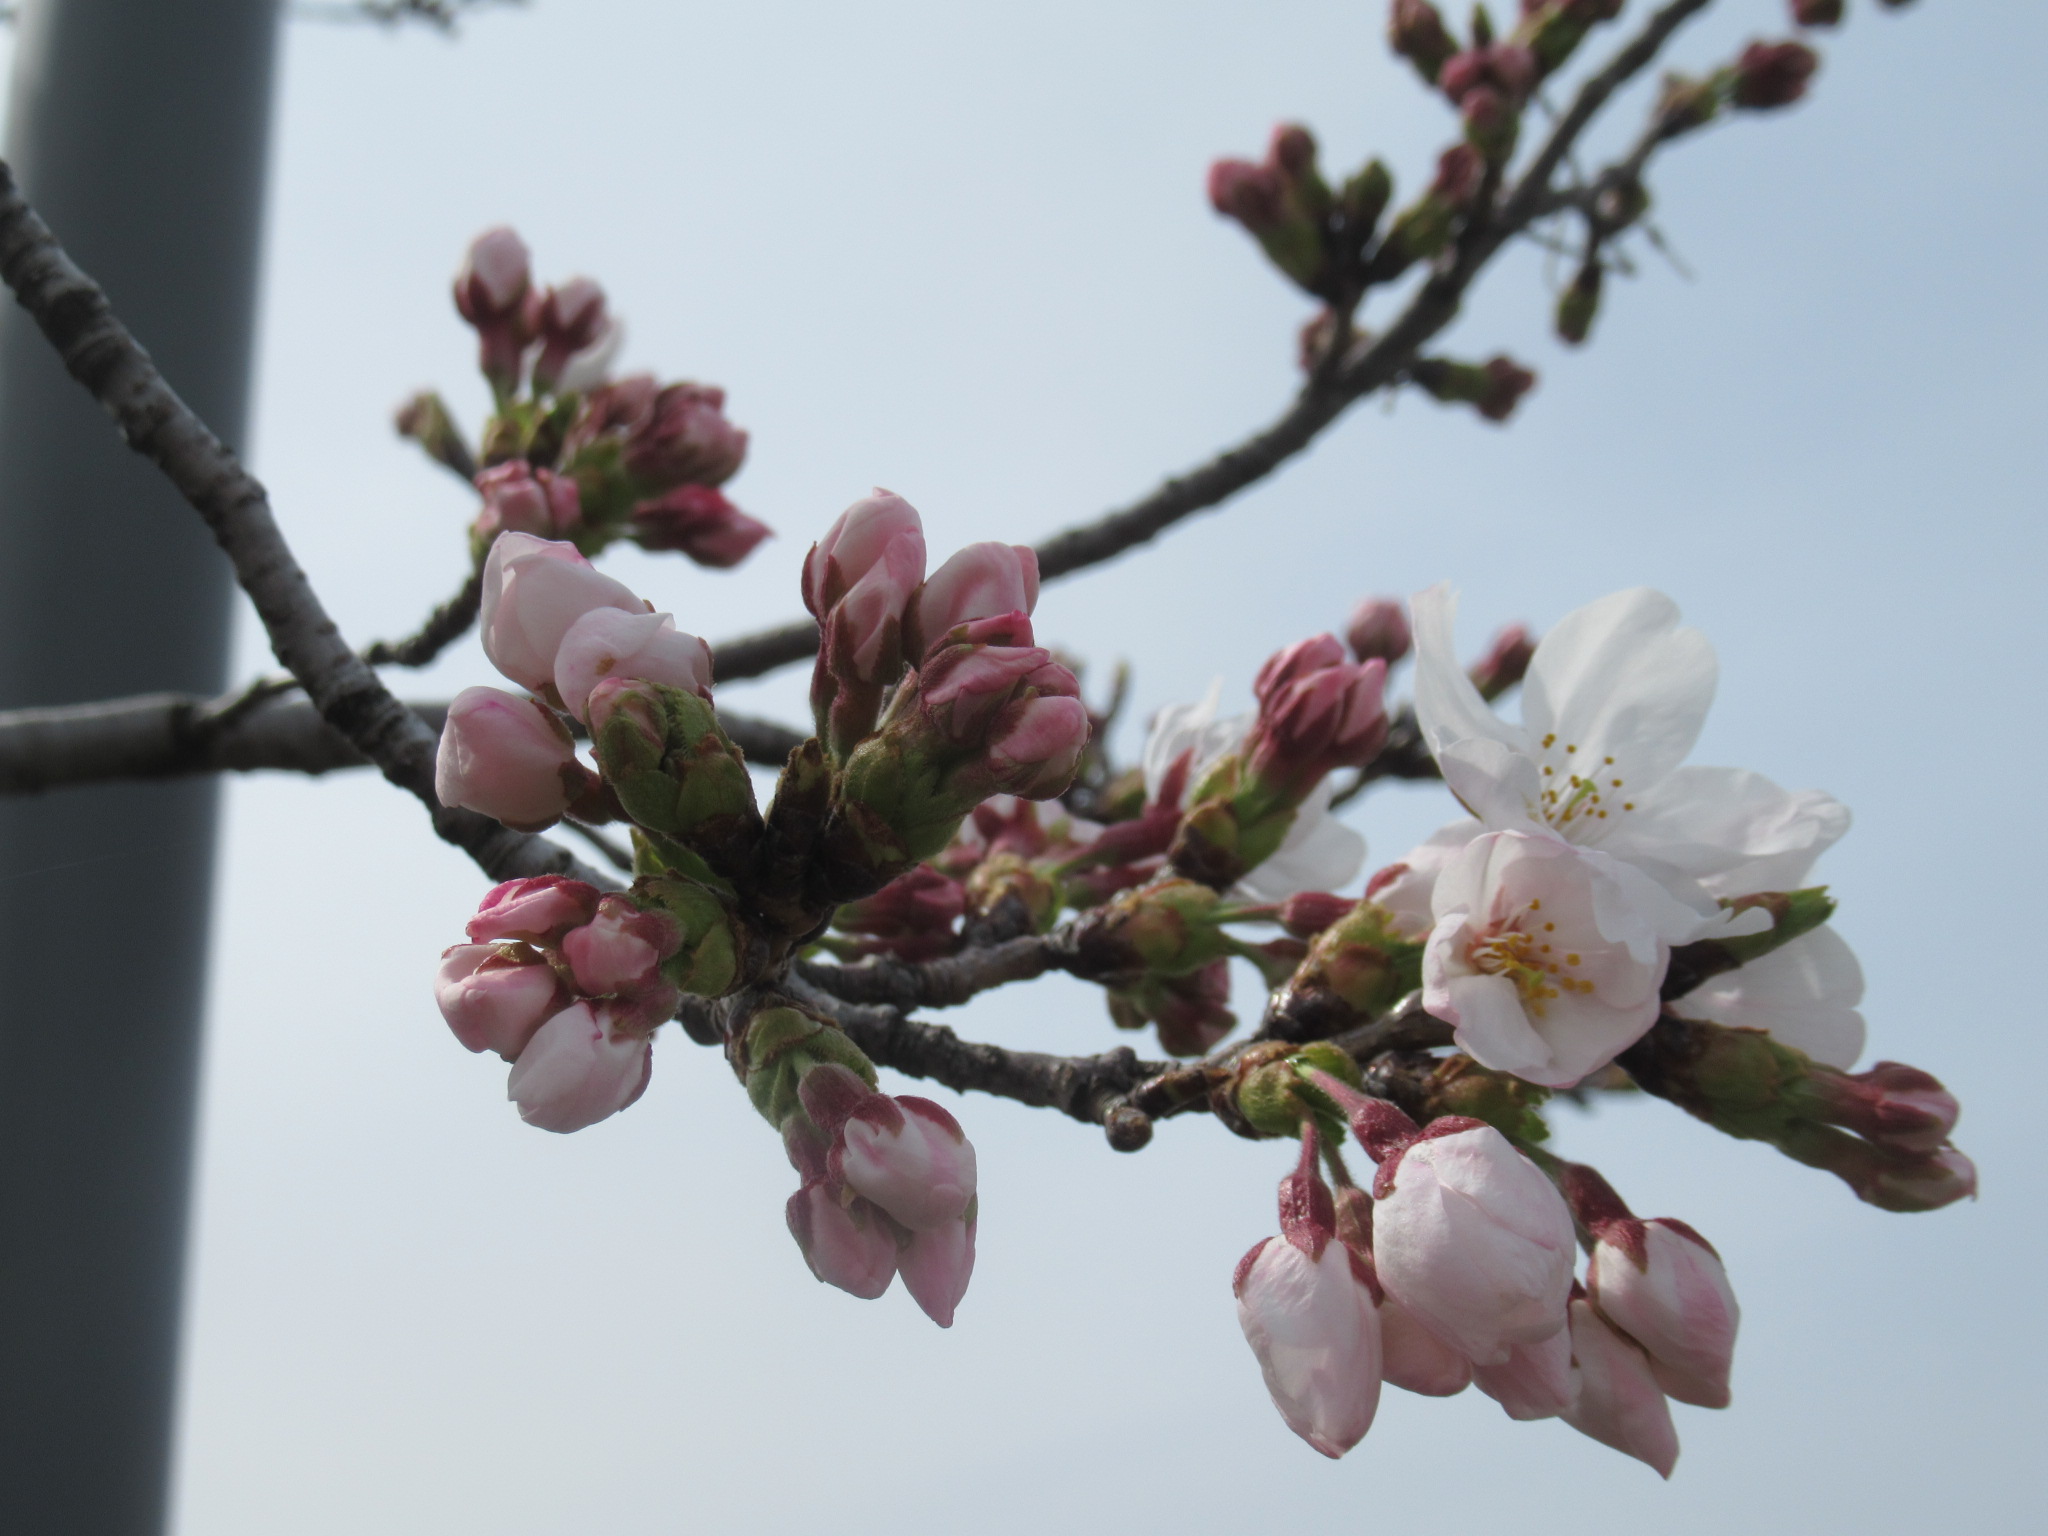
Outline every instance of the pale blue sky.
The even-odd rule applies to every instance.
[[[434,1015],[426,980],[483,886],[405,799],[372,779],[235,785],[220,906],[178,1503],[187,1536],[552,1536],[574,1532],[1234,1532],[1257,1520],[1395,1529],[1420,1520],[1563,1534],[1604,1508],[1661,1533],[2022,1530],[2040,1494],[2042,1224],[2040,927],[2043,434],[2039,74],[2048,16],[2040,5],[1878,7],[1856,0],[1807,107],[1686,144],[1657,175],[1659,220],[1691,277],[1649,255],[1579,355],[1548,341],[1546,262],[1532,250],[1502,265],[1457,332],[1471,352],[1513,349],[1543,380],[1507,431],[1417,399],[1364,407],[1274,480],[1139,557],[1046,590],[1040,632],[1099,662],[1132,661],[1138,718],[1221,677],[1238,695],[1271,648],[1339,621],[1357,595],[1458,582],[1471,635],[1642,582],[1668,589],[1720,647],[1722,694],[1698,755],[1839,793],[1858,826],[1823,865],[1870,978],[1871,1055],[1923,1064],[1959,1091],[1983,1202],[1921,1218],[1864,1209],[1833,1181],[1648,1103],[1557,1114],[1558,1145],[1599,1163],[1641,1213],[1683,1216],[1721,1247],[1746,1312],[1730,1411],[1677,1410],[1684,1452],[1672,1484],[1557,1424],[1513,1425],[1476,1393],[1441,1403],[1390,1392],[1366,1444],[1334,1466],[1296,1442],[1269,1406],[1231,1313],[1230,1266],[1272,1223],[1285,1154],[1191,1119],[1128,1158],[1064,1119],[978,1098],[956,1104],[982,1154],[981,1266],[952,1333],[934,1330],[900,1293],[867,1305],[813,1283],[782,1226],[791,1173],[716,1055],[668,1038],[642,1104],[571,1139],[528,1130],[502,1101],[502,1069],[459,1051]],[[354,638],[404,629],[460,578],[464,494],[390,437],[388,408],[414,386],[439,383],[474,424],[481,402],[445,279],[476,228],[515,222],[548,276],[597,275],[630,322],[629,363],[724,384],[755,449],[732,494],[782,534],[733,577],[628,553],[611,567],[712,638],[790,616],[803,547],[845,503],[879,481],[923,509],[934,545],[1033,537],[1129,497],[1270,418],[1292,387],[1293,332],[1307,311],[1200,195],[1210,157],[1256,153],[1276,118],[1309,122],[1340,168],[1381,150],[1411,186],[1448,121],[1385,57],[1378,3],[690,4],[542,0],[442,39],[295,23],[281,77],[254,456],[299,553]],[[1096,1050],[1114,1036],[1089,990],[1051,981],[988,999],[955,1022],[1004,1042]],[[1441,792],[1391,792],[1357,816],[1382,860],[1445,817]],[[1701,63],[1783,23],[1780,0],[1727,0],[1678,54]],[[413,686],[432,695],[487,677],[472,644]],[[795,719],[800,678],[726,695]]]

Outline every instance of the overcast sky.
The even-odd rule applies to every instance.
[[[1455,332],[1469,355],[1513,350],[1542,380],[1507,430],[1415,398],[1359,409],[1281,475],[1139,556],[1046,590],[1039,632],[1098,664],[1132,663],[1136,720],[1221,678],[1233,703],[1272,648],[1339,622],[1358,595],[1457,582],[1469,639],[1643,582],[1669,590],[1720,648],[1722,693],[1696,757],[1836,792],[1858,824],[1822,867],[1870,978],[1871,1054],[1932,1069],[1964,1099],[1959,1139],[1984,1170],[1981,1203],[1915,1218],[1860,1207],[1837,1182],[1648,1101],[1556,1112],[1556,1147],[1599,1164],[1641,1214],[1682,1216],[1719,1245],[1745,1309],[1731,1410],[1676,1409],[1684,1452],[1671,1484],[1556,1422],[1516,1426],[1476,1391],[1445,1403],[1389,1392],[1368,1441],[1336,1465],[1307,1450],[1272,1411],[1231,1312],[1231,1265],[1273,1222],[1286,1146],[1240,1142],[1203,1117],[1170,1124],[1136,1157],[1052,1114],[948,1095],[981,1152],[980,1268],[952,1332],[935,1330],[900,1292],[864,1304],[812,1281],[782,1223],[792,1173],[717,1056],[665,1035],[649,1095],[615,1121],[566,1139],[525,1128],[503,1100],[503,1068],[454,1045],[426,985],[485,882],[381,781],[247,780],[228,793],[177,1497],[184,1536],[540,1536],[677,1532],[1239,1532],[1255,1521],[1395,1530],[1419,1520],[1550,1536],[1617,1509],[1658,1533],[2018,1530],[2043,1491],[2041,1017],[2043,432],[2039,60],[2048,54],[2048,9],[1944,4],[1893,14],[1856,0],[1808,106],[1702,135],[1657,170],[1657,219],[1678,261],[1643,251],[1581,354],[1547,339],[1552,272],[1533,248],[1501,264]],[[549,277],[596,275],[629,321],[628,364],[723,384],[754,451],[731,493],[781,535],[733,576],[625,551],[606,564],[710,638],[790,617],[803,548],[845,504],[879,482],[922,508],[936,557],[972,538],[1030,539],[1137,495],[1278,413],[1305,309],[1201,196],[1212,156],[1257,153],[1278,118],[1312,125],[1338,171],[1381,151],[1412,188],[1449,121],[1386,57],[1374,0],[993,5],[544,0],[475,21],[458,40],[300,22],[288,27],[273,162],[254,458],[301,558],[353,639],[404,631],[461,579],[465,493],[390,435],[390,405],[437,383],[473,427],[484,400],[446,280],[471,233],[512,221]],[[969,1035],[1065,1051],[1115,1043],[1097,993],[1057,979],[989,997],[954,1020]],[[1357,810],[1380,863],[1448,816],[1442,791],[1388,791]],[[1702,64],[1783,23],[1781,0],[1726,0],[1678,54]],[[407,689],[435,697],[490,675],[472,642]],[[733,706],[799,717],[801,677],[723,690]],[[266,666],[260,632],[243,623],[241,670]]]

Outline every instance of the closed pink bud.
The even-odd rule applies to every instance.
[[[1043,695],[1027,700],[1000,718],[999,731],[990,741],[986,761],[997,789],[1030,800],[1053,799],[1070,788],[1093,729],[1087,710],[1078,697]]]
[[[470,244],[455,280],[455,303],[464,319],[480,328],[519,313],[531,282],[530,252],[524,242],[510,227],[500,226],[484,231]]]
[[[1254,695],[1262,707],[1273,703],[1293,684],[1346,663],[1344,645],[1335,636],[1325,633],[1291,644],[1268,658],[1256,675],[1253,686]]]
[[[1876,1144],[1908,1153],[1934,1153],[1946,1143],[1960,1116],[1959,1102],[1934,1076],[1907,1064],[1886,1061],[1860,1073],[1846,1074],[1815,1068],[1801,1084],[1804,1093],[1819,1103],[1819,1117],[1854,1131]]]
[[[632,511],[631,536],[648,550],[676,550],[702,566],[721,570],[739,565],[772,531],[766,524],[744,513],[714,487],[692,484],[676,487],[660,497],[637,504]]]
[[[1034,609],[1039,587],[1037,556],[1029,547],[987,542],[969,545],[956,553],[927,579],[912,602],[905,621],[905,652],[913,665],[957,627],[972,621],[1020,612],[1027,615]]]
[[[589,922],[596,912],[601,892],[593,885],[561,875],[546,875],[505,881],[488,892],[465,928],[469,938],[478,944],[496,940],[520,940],[539,945],[555,944],[569,929]]]
[[[886,953],[905,960],[922,961],[951,952],[958,939],[955,925],[967,909],[967,894],[964,885],[930,866],[920,863],[870,897],[840,906],[832,924],[841,933],[860,935],[864,938],[863,952]]]
[[[1390,1295],[1379,1308],[1383,1354],[1383,1378],[1388,1383],[1422,1395],[1447,1396],[1462,1392],[1473,1380],[1473,1367],[1467,1358],[1441,1340]]]
[[[1526,48],[1511,43],[1495,43],[1455,54],[1443,63],[1437,83],[1451,102],[1460,103],[1476,89],[1491,89],[1507,101],[1516,102],[1526,96],[1535,79],[1536,62],[1533,54]]]
[[[513,945],[470,944],[454,946],[444,952],[435,980],[436,1001],[447,1023],[460,1042],[473,1053],[491,1049],[508,1061],[516,1059],[542,1023],[560,1009],[566,999],[555,971],[531,950],[521,957]]]
[[[641,908],[629,898],[615,893],[603,896],[592,922],[568,932],[560,944],[579,991],[594,996],[631,993],[659,982],[658,967],[680,947],[682,934],[676,919],[663,912]]]
[[[709,646],[698,637],[676,630],[671,614],[627,613],[615,608],[598,608],[585,613],[564,633],[555,658],[552,680],[566,710],[580,720],[586,720],[590,692],[601,682],[611,678],[656,683],[695,693],[708,701],[711,695],[712,658]]]
[[[886,565],[899,572],[914,567],[916,574],[902,591],[899,615],[924,575],[924,543],[921,519],[913,506],[895,494],[876,487],[875,492],[850,506],[806,556],[802,580],[802,594],[807,609],[821,621],[870,573]]]
[[[1383,699],[1386,663],[1377,657],[1362,663],[1349,663],[1342,643],[1327,633],[1289,647],[1270,658],[1254,681],[1260,710],[1245,743],[1251,773],[1298,800],[1335,767],[1363,767],[1377,755],[1389,729]]]
[[[1573,1400],[1561,1416],[1583,1434],[1648,1464],[1668,1480],[1680,1451],[1666,1396],[1645,1354],[1603,1321],[1598,1311],[1586,1299],[1577,1299],[1570,1306],[1570,1346],[1575,1359]]]
[[[1471,668],[1469,674],[1477,690],[1490,701],[1522,681],[1534,656],[1535,643],[1526,625],[1514,624],[1502,628],[1491,640],[1487,651]]]
[[[1367,598],[1353,612],[1346,628],[1345,639],[1356,659],[1363,662],[1377,658],[1391,665],[1408,655],[1413,645],[1412,627],[1403,602],[1388,598]]]
[[[1066,671],[1052,662],[1050,653],[1038,647],[965,643],[945,646],[924,666],[918,692],[923,707],[946,737],[960,746],[979,741],[999,711],[1023,687],[1043,672],[1057,687],[1058,675]]]
[[[1240,1325],[1260,1364],[1268,1391],[1290,1429],[1327,1457],[1339,1458],[1365,1436],[1377,1410],[1383,1366],[1380,1316],[1356,1260],[1343,1242],[1327,1241],[1316,1256],[1283,1236],[1265,1240],[1240,1262],[1234,1282]]]
[[[1236,1018],[1228,1006],[1230,995],[1229,962],[1219,959],[1186,974],[1161,978],[1151,1008],[1161,1047],[1176,1058],[1200,1057],[1220,1043],[1236,1025]]]
[[[733,476],[744,459],[748,437],[723,416],[724,391],[717,387],[677,382],[658,391],[648,412],[628,433],[623,454],[627,470],[649,488],[664,489],[685,483],[717,486]]]
[[[927,1316],[942,1328],[950,1328],[958,1305],[968,1287],[974,1266],[976,1222],[971,1215],[931,1229],[914,1232],[909,1244],[900,1251],[896,1260],[906,1288]]]
[[[483,572],[480,625],[485,654],[505,677],[538,694],[553,682],[556,658],[564,636],[577,620],[596,608],[610,608],[629,613],[646,613],[647,605],[622,584],[600,573],[569,543],[547,541],[521,533],[505,533],[492,546]]]
[[[1796,41],[1768,43],[1750,42],[1734,65],[1733,104],[1748,110],[1770,110],[1794,104],[1805,95],[1811,78],[1819,66],[1819,57],[1812,49]]]
[[[1978,1194],[1978,1174],[1972,1159],[1952,1147],[1927,1155],[1896,1154],[1868,1168],[1845,1174],[1860,1197],[1891,1210],[1932,1210]]]
[[[931,1230],[964,1218],[976,1193],[975,1153],[954,1117],[936,1103],[919,1097],[873,1094],[864,1099],[846,1120],[832,1153],[832,1170],[844,1183],[914,1232]]]
[[[1510,1418],[1523,1422],[1559,1416],[1570,1407],[1573,1391],[1571,1334],[1563,1327],[1542,1341],[1514,1345],[1501,1363],[1473,1367],[1473,1380],[1480,1390],[1499,1403]]]
[[[526,1122],[545,1130],[566,1134],[598,1123],[638,1100],[651,1074],[651,1042],[643,1035],[615,1029],[607,1012],[587,1002],[580,1002],[546,1020],[519,1056],[508,1078],[508,1095]]]
[[[478,538],[488,542],[507,530],[550,540],[575,528],[581,521],[580,496],[575,480],[544,470],[534,470],[523,460],[515,460],[480,471],[474,482],[485,503],[472,528]]]
[[[602,288],[589,278],[578,277],[545,292],[538,307],[537,328],[543,347],[533,369],[536,385],[549,390],[560,380],[572,359],[599,346],[613,330]]]
[[[850,1207],[838,1199],[830,1182],[820,1179],[806,1182],[785,1207],[788,1224],[814,1277],[862,1299],[876,1299],[887,1290],[897,1271],[898,1251],[896,1239],[878,1213],[864,1201],[855,1199]]]
[[[1235,159],[1214,161],[1207,175],[1207,194],[1215,211],[1237,221],[1255,235],[1276,229],[1286,218],[1286,184],[1277,167]]]
[[[1304,891],[1288,897],[1279,908],[1278,917],[1285,931],[1296,938],[1312,938],[1351,913],[1358,905],[1357,899],[1324,892]]]
[[[1664,1392],[1681,1401],[1709,1408],[1725,1407],[1730,1400],[1729,1375],[1740,1312],[1722,1264],[1712,1248],[1685,1224],[1665,1219],[1639,1221],[1631,1218],[1600,1223],[1588,1269],[1587,1288],[1602,1313],[1646,1350]]]
[[[471,687],[460,692],[450,704],[439,742],[435,780],[436,794],[442,805],[472,809],[519,830],[540,830],[557,820],[590,782],[591,774],[576,761],[573,740],[554,713],[530,700],[488,687]]]
[[[1552,1183],[1491,1126],[1478,1125],[1442,1136],[1429,1133],[1383,1164],[1375,1189],[1375,1264],[1388,1293],[1478,1367],[1504,1363],[1514,1345],[1539,1343],[1563,1329],[1577,1241],[1570,1213]]]

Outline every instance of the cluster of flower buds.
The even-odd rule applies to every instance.
[[[1978,1193],[1976,1166],[1949,1141],[1961,1110],[1956,1100],[1933,1075],[1901,1063],[1881,1062],[1860,1074],[1837,1070],[1761,1030],[1667,1016],[1622,1058],[1632,1078],[1647,1090],[1671,1100],[1729,1136],[1768,1142],[1796,1160],[1835,1173],[1865,1202],[1902,1213],[1935,1210]]]
[[[529,692],[527,697],[488,687],[466,688],[452,701],[439,748],[435,790],[443,804],[473,809],[520,829],[538,829],[568,814],[600,822],[614,814],[605,783],[580,761],[565,714],[596,731],[630,685],[686,692],[708,710],[712,661],[704,641],[676,629],[671,615],[654,613],[624,585],[596,570],[571,544],[508,531],[493,541],[482,575],[481,623],[485,653],[503,675]]]
[[[648,374],[610,380],[609,368],[623,334],[596,282],[579,277],[551,289],[535,286],[528,249],[513,230],[496,227],[473,241],[454,284],[457,309],[479,334],[482,367],[493,388],[496,410],[483,435],[483,471],[474,477],[484,504],[470,531],[478,560],[498,533],[508,530],[573,541],[587,555],[624,536],[651,550],[675,550],[708,567],[726,568],[740,563],[771,531],[733,505],[720,489],[744,461],[748,436],[725,419],[723,390],[693,383],[660,384]],[[472,458],[438,395],[415,396],[399,413],[398,427],[439,461],[468,475]]]
[[[731,1054],[757,1110],[778,1129],[801,1183],[787,1205],[788,1225],[815,1277],[863,1299],[879,1298],[899,1274],[918,1306],[940,1326],[949,1328],[972,1275],[978,1206],[975,1153],[954,1117],[930,1099],[878,1093],[873,1065],[838,1028],[785,1005],[757,1011],[732,1041]]]
[[[1073,674],[1034,642],[1030,613],[1037,596],[1037,563],[1030,549],[994,543],[970,545],[925,578],[922,520],[903,498],[879,490],[844,513],[806,560],[802,591],[822,633],[811,693],[816,729],[834,779],[825,837],[832,859],[867,891],[945,848],[969,812],[996,794],[1046,800],[1066,791],[1087,745],[1091,723]]]
[[[1377,657],[1360,662],[1348,661],[1343,643],[1327,633],[1292,645],[1268,659],[1255,680],[1258,713],[1238,746],[1209,766],[1189,788],[1189,807],[1171,851],[1174,869],[1219,889],[1228,888],[1281,848],[1305,803],[1333,770],[1368,766],[1384,744],[1389,727],[1382,699],[1387,662]]]
[[[692,937],[685,922],[662,906],[556,875],[512,880],[491,890],[467,925],[469,942],[445,950],[435,984],[437,1003],[456,1038],[472,1052],[492,1051],[513,1064],[507,1092],[527,1122],[549,1131],[570,1132],[595,1124],[638,1100],[650,1077],[652,1033],[675,1012],[685,983],[710,959],[702,932]]]
[[[1566,1193],[1491,1124],[1450,1114],[1419,1126],[1391,1103],[1358,1091],[1355,1069],[1330,1071],[1328,1047],[1309,1047],[1254,1074],[1293,1084],[1241,1095],[1260,1120],[1292,1114],[1303,1145],[1299,1164],[1280,1187],[1281,1234],[1247,1253],[1235,1276],[1239,1317],[1288,1426],[1327,1456],[1341,1456],[1362,1438],[1375,1416],[1383,1381],[1423,1395],[1448,1396],[1475,1384],[1518,1421],[1554,1417],[1670,1476],[1678,1449],[1667,1400],[1725,1407],[1738,1311],[1720,1261],[1708,1244],[1680,1221],[1636,1219],[1592,1169],[1555,1164]],[[1341,1159],[1325,1148],[1333,1116],[1348,1125],[1378,1168],[1369,1191],[1351,1184]],[[1590,1255],[1583,1279],[1575,1278],[1576,1224],[1588,1234]],[[1318,1166],[1326,1155],[1338,1182],[1333,1191]]]

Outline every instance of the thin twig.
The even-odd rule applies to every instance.
[[[1042,580],[1053,580],[1107,562],[1263,479],[1305,448],[1351,404],[1404,378],[1419,348],[1456,318],[1465,291],[1486,263],[1515,235],[1569,201],[1550,182],[1588,124],[1614,92],[1652,61],[1672,32],[1712,0],[1672,0],[1600,70],[1586,80],[1491,220],[1474,221],[1451,259],[1420,287],[1394,322],[1340,367],[1318,370],[1274,423],[1194,469],[1166,481],[1135,503],[1049,537],[1036,546]],[[810,658],[817,648],[817,625],[807,619],[724,643],[715,649],[717,676],[728,680],[754,676]]]

